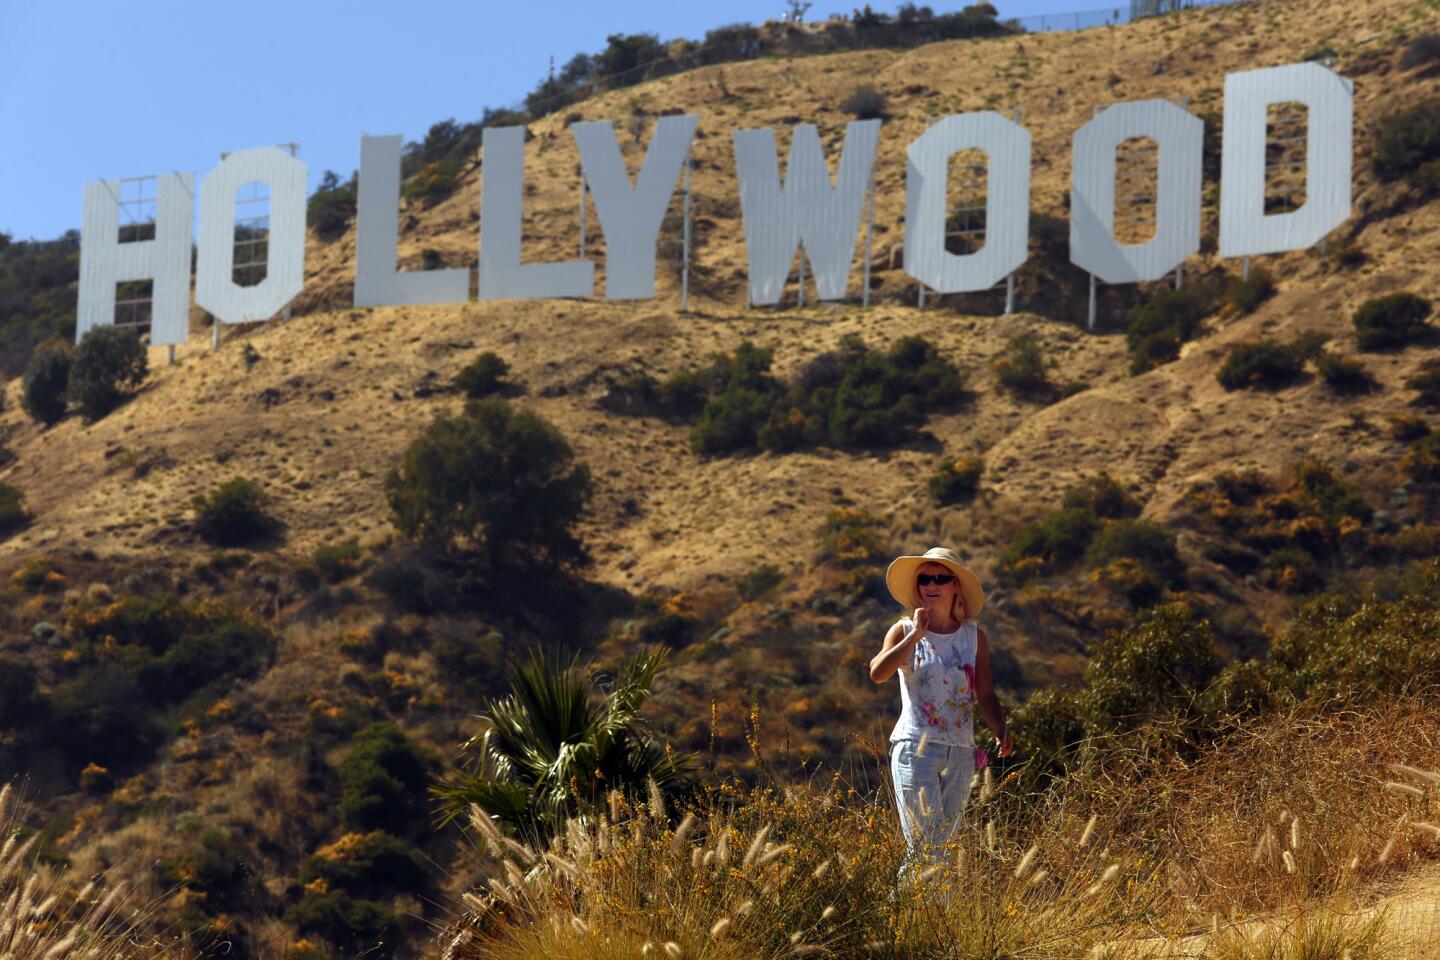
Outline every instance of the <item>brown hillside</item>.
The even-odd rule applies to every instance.
[[[1164,522],[1187,484],[1226,466],[1276,469],[1307,451],[1329,459],[1362,485],[1383,482],[1402,448],[1379,431],[1353,428],[1360,418],[1376,424],[1407,406],[1401,382],[1420,362],[1422,350],[1366,357],[1383,390],[1338,404],[1316,378],[1283,392],[1225,392],[1213,378],[1219,356],[1232,342],[1315,329],[1335,335],[1329,350],[1353,351],[1349,312],[1367,296],[1400,289],[1436,294],[1423,254],[1437,222],[1433,205],[1381,218],[1393,192],[1376,184],[1364,161],[1375,117],[1426,94],[1428,78],[1395,68],[1400,32],[1423,8],[1393,0],[1351,5],[1282,0],[1217,8],[1086,32],[725,65],[609,93],[577,106],[581,116],[622,120],[634,109],[697,111],[697,287],[712,294],[683,317],[663,267],[661,296],[649,303],[511,302],[311,312],[247,335],[261,359],[247,370],[237,343],[214,353],[199,334],[172,368],[155,352],[155,372],[134,402],[92,427],[72,418],[47,431],[23,421],[12,385],[4,419],[19,424],[12,443],[19,460],[4,477],[24,490],[39,522],[0,546],[0,558],[88,548],[123,557],[194,556],[203,548],[177,533],[193,493],[230,474],[260,479],[275,495],[289,532],[285,550],[299,555],[344,533],[381,537],[389,530],[379,479],[415,431],[457,400],[438,390],[478,350],[493,349],[510,361],[530,404],[561,427],[599,478],[599,502],[585,532],[597,555],[596,578],[621,586],[683,588],[703,578],[740,574],[767,558],[798,568],[837,492],[888,517],[907,547],[953,540],[988,574],[994,545],[1018,520],[1054,503],[1070,480],[1106,468],[1147,500],[1145,515]],[[1293,62],[1324,46],[1340,54],[1338,69],[1357,82],[1356,212],[1372,216],[1354,236],[1370,259],[1359,271],[1333,272],[1309,252],[1270,258],[1280,293],[1249,317],[1213,321],[1179,361],[1140,377],[1128,377],[1114,309],[1098,331],[1024,312],[1005,318],[958,316],[945,306],[913,309],[913,287],[898,270],[881,269],[881,303],[865,312],[853,304],[745,311],[742,248],[729,131],[814,120],[836,148],[846,119],[837,106],[860,80],[874,81],[891,99],[878,165],[877,249],[899,241],[906,143],[944,112],[1018,107],[1035,139],[1033,193],[1036,212],[1060,215],[1069,175],[1069,138],[1098,105],[1125,99],[1186,96],[1197,113],[1218,110],[1225,71]],[[774,348],[781,375],[851,331],[880,346],[904,332],[925,335],[966,371],[979,399],[972,411],[930,421],[938,445],[876,457],[825,452],[701,461],[687,451],[683,428],[606,414],[595,403],[616,373],[644,369],[661,376],[749,338]],[[527,154],[527,257],[559,257],[574,249],[576,153],[561,116],[537,122]],[[1088,388],[1048,408],[1017,402],[995,390],[986,365],[1018,331],[1035,331],[1058,364],[1056,377]],[[461,191],[432,209],[405,210],[402,260],[416,268],[421,248],[437,248],[451,264],[474,260],[479,177],[473,170]],[[972,452],[986,454],[988,495],[977,508],[934,515],[921,496],[923,479],[941,459]],[[310,243],[305,305],[344,304],[350,296],[353,232],[331,244]],[[1193,277],[1211,266],[1204,254],[1186,266]],[[622,135],[633,165],[644,148]]]
[[[279,651],[262,676],[172,720],[176,729],[130,776],[76,790],[68,774],[36,778],[57,793],[43,810],[51,841],[83,876],[137,850],[142,864],[179,853],[197,822],[224,824],[242,838],[261,887],[255,938],[270,945],[295,939],[280,914],[298,900],[302,858],[338,840],[337,787],[323,779],[349,750],[347,719],[393,719],[453,768],[456,743],[477,730],[475,692],[438,664],[440,640],[473,637],[487,656],[545,634],[553,623],[387,614],[354,576],[328,616],[295,575],[318,547],[353,536],[374,547],[394,537],[381,480],[425,424],[462,404],[450,381],[483,350],[508,360],[521,404],[555,422],[593,473],[597,495],[580,531],[595,560],[578,592],[604,600],[649,595],[653,608],[690,613],[697,632],[658,685],[652,714],[680,750],[706,747],[754,772],[744,720],[797,744],[792,758],[855,759],[857,733],[881,740],[893,722],[896,692],[864,675],[891,609],[821,594],[855,572],[816,558],[821,526],[837,505],[880,516],[885,550],[955,545],[986,584],[985,626],[1024,677],[1001,694],[1082,677],[1089,644],[1134,611],[1107,606],[1093,575],[1010,590],[997,584],[998,556],[1018,528],[1057,505],[1071,483],[1107,470],[1144,504],[1144,516],[1174,530],[1193,596],[1258,628],[1285,624],[1294,599],[1216,561],[1217,540],[1184,497],[1194,482],[1248,466],[1275,475],[1308,455],[1325,461],[1423,548],[1435,520],[1396,493],[1405,446],[1386,425],[1401,414],[1440,424],[1404,384],[1435,351],[1424,347],[1358,356],[1380,389],[1338,398],[1312,369],[1286,389],[1224,391],[1215,375],[1233,343],[1327,333],[1326,352],[1355,356],[1354,307],[1393,290],[1440,298],[1429,257],[1440,240],[1440,204],[1376,180],[1368,162],[1378,118],[1435,93],[1433,66],[1399,69],[1405,42],[1436,22],[1432,6],[1407,0],[1269,0],[1188,11],[1123,27],[722,65],[605,94],[533,124],[527,151],[526,258],[573,257],[578,239],[576,153],[565,122],[682,110],[698,113],[693,311],[680,314],[674,270],[660,266],[661,295],[650,302],[552,301],[351,309],[354,233],[307,245],[307,286],[290,320],[227,333],[219,351],[199,327],[171,367],[157,348],[140,394],[94,425],[73,415],[44,430],[21,412],[19,382],[5,387],[0,436],[15,454],[0,479],[21,489],[35,522],[0,544],[0,652],[40,666],[59,666],[68,630],[113,599],[150,589],[225,596],[276,629]],[[1356,87],[1355,216],[1329,239],[1365,254],[1348,267],[1320,250],[1261,259],[1279,289],[1252,314],[1213,313],[1175,362],[1130,376],[1122,310],[1140,291],[1106,289],[1098,329],[1086,329],[1084,275],[1044,260],[1040,235],[1017,279],[1018,313],[999,317],[1000,295],[936,298],[918,310],[914,285],[888,258],[903,233],[905,147],[936,115],[984,109],[1018,110],[1034,138],[1033,219],[1066,217],[1071,137],[1100,104],[1184,96],[1197,114],[1219,113],[1225,72],[1296,62],[1328,48]],[[785,378],[850,333],[881,349],[904,334],[921,334],[962,371],[973,400],[959,412],[931,416],[926,437],[882,455],[821,450],[702,459],[691,451],[685,425],[607,411],[604,398],[632,374],[665,377],[749,340],[775,350],[775,374]],[[843,99],[860,83],[877,85],[890,100],[877,163],[876,302],[861,309],[857,265],[850,302],[778,309],[745,309],[745,257],[730,131],[815,121],[832,152],[844,135]],[[286,527],[278,547],[220,558],[192,532],[190,497],[234,476],[259,481]],[[402,209],[401,266],[417,270],[427,248],[452,267],[477,257],[480,174],[471,168],[457,194],[434,206]],[[991,364],[1018,332],[1035,334],[1066,397],[1048,405],[1018,400],[999,385]],[[925,483],[940,464],[973,453],[986,461],[980,496],[969,506],[936,510]],[[607,608],[585,624],[607,664],[631,646],[649,607],[628,624]],[[438,831],[425,851],[448,870],[447,894],[472,885],[473,849]],[[763,562],[790,574],[777,597],[742,604],[735,585]],[[1187,280],[1241,270],[1204,252],[1184,265]],[[10,574],[37,557],[55,558],[61,572],[24,581]],[[1205,250],[1214,249],[1215,200],[1209,189]],[[620,133],[633,172],[645,146]],[[417,917],[433,906],[402,897]],[[602,253],[591,208],[591,251]]]

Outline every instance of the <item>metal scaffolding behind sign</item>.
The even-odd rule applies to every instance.
[[[119,194],[116,198],[119,214],[118,243],[151,241],[156,236],[156,209],[158,176],[150,176],[123,178],[119,180]],[[153,279],[124,281],[116,284],[114,322],[116,326],[134,327],[140,332],[149,332],[153,310]]]

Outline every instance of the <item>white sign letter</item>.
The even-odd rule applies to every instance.
[[[637,181],[633,189],[610,121],[581,122],[570,126],[580,152],[583,174],[593,194],[606,240],[605,294],[607,299],[646,299],[654,296],[656,246],[658,234],[699,119],[698,115],[660,117],[657,123]]]
[[[942,118],[908,146],[906,220],[904,238],[904,266],[907,273],[940,294],[988,289],[1023,264],[1028,257],[1029,204],[1031,137],[1028,130],[992,110]],[[983,150],[987,159],[986,233],[982,249],[962,256],[945,250],[949,159],[957,152],[968,149]]]
[[[1199,249],[1203,142],[1203,121],[1170,102],[1158,99],[1110,106],[1075,133],[1073,141],[1070,243],[1071,261],[1109,285],[1160,279]],[[1137,244],[1120,244],[1114,239],[1117,147],[1126,139],[1149,136],[1158,144],[1157,196],[1155,206],[1155,234],[1149,241]]]
[[[76,330],[77,343],[91,328],[114,324],[117,282],[152,279],[150,344],[182,344],[187,340],[190,292],[190,236],[193,213],[194,173],[159,175],[156,183],[154,240],[119,243],[119,202],[121,181],[97,181],[85,185]]]
[[[847,126],[836,184],[832,184],[815,124],[794,126],[784,185],[780,184],[774,133],[771,129],[737,130],[733,134],[749,268],[749,289],[752,304],[778,304],[799,243],[810,262],[820,300],[838,300],[845,296],[881,125],[880,120],[852,121]]]
[[[1309,248],[1348,218],[1351,212],[1353,82],[1316,63],[1311,62],[1234,73],[1226,75],[1222,162],[1219,255],[1227,258]],[[1307,107],[1305,202],[1291,213],[1264,214],[1268,106],[1294,100]]]
[[[201,185],[200,238],[197,262],[196,302],[224,323],[233,324],[269,319],[285,307],[303,288],[307,168],[303,162],[274,146],[232,152],[204,177]],[[233,281],[237,192],[244,184],[260,181],[268,187],[270,208],[265,279],[252,286],[240,286]]]
[[[468,301],[470,270],[465,267],[439,270],[402,272],[397,269],[398,206],[400,192],[401,136],[362,136],[357,200],[355,281],[353,302],[356,306],[417,305]]]
[[[534,264],[520,264],[521,249],[525,127],[485,128],[482,134],[482,191],[478,299],[569,297],[586,297],[593,293],[594,264],[587,260]]]

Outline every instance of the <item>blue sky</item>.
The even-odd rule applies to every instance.
[[[259,0],[238,4],[167,0],[0,0],[0,128],[7,143],[0,151],[0,229],[19,239],[49,239],[80,225],[84,182],[177,171],[204,176],[224,151],[296,141],[314,186],[327,168],[346,175],[357,166],[360,134],[395,134],[418,140],[436,120],[477,120],[486,106],[513,106],[545,75],[552,54],[558,66],[578,51],[597,52],[611,33],[652,32],[664,39],[697,38],[721,23],[778,17],[783,0],[734,0],[721,6],[667,2],[594,3],[577,0],[504,4],[451,0],[418,2]],[[1002,18],[1102,7],[1092,0],[997,0]],[[815,20],[859,5],[816,0],[807,17]],[[965,4],[931,2],[942,13]],[[896,4],[882,0],[873,8],[891,13]]]

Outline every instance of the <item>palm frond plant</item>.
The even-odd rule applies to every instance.
[[[663,803],[674,804],[690,794],[697,785],[695,754],[677,754],[657,737],[639,713],[669,652],[663,645],[653,645],[626,661],[608,692],[586,676],[578,656],[533,651],[523,660],[512,658],[506,669],[512,692],[486,702],[479,718],[488,722],[485,730],[463,743],[461,769],[429,792],[438,799],[439,827],[458,817],[469,818],[472,805],[522,836],[543,840],[562,828],[566,819],[582,815],[617,789],[628,799],[649,797],[653,781]]]

